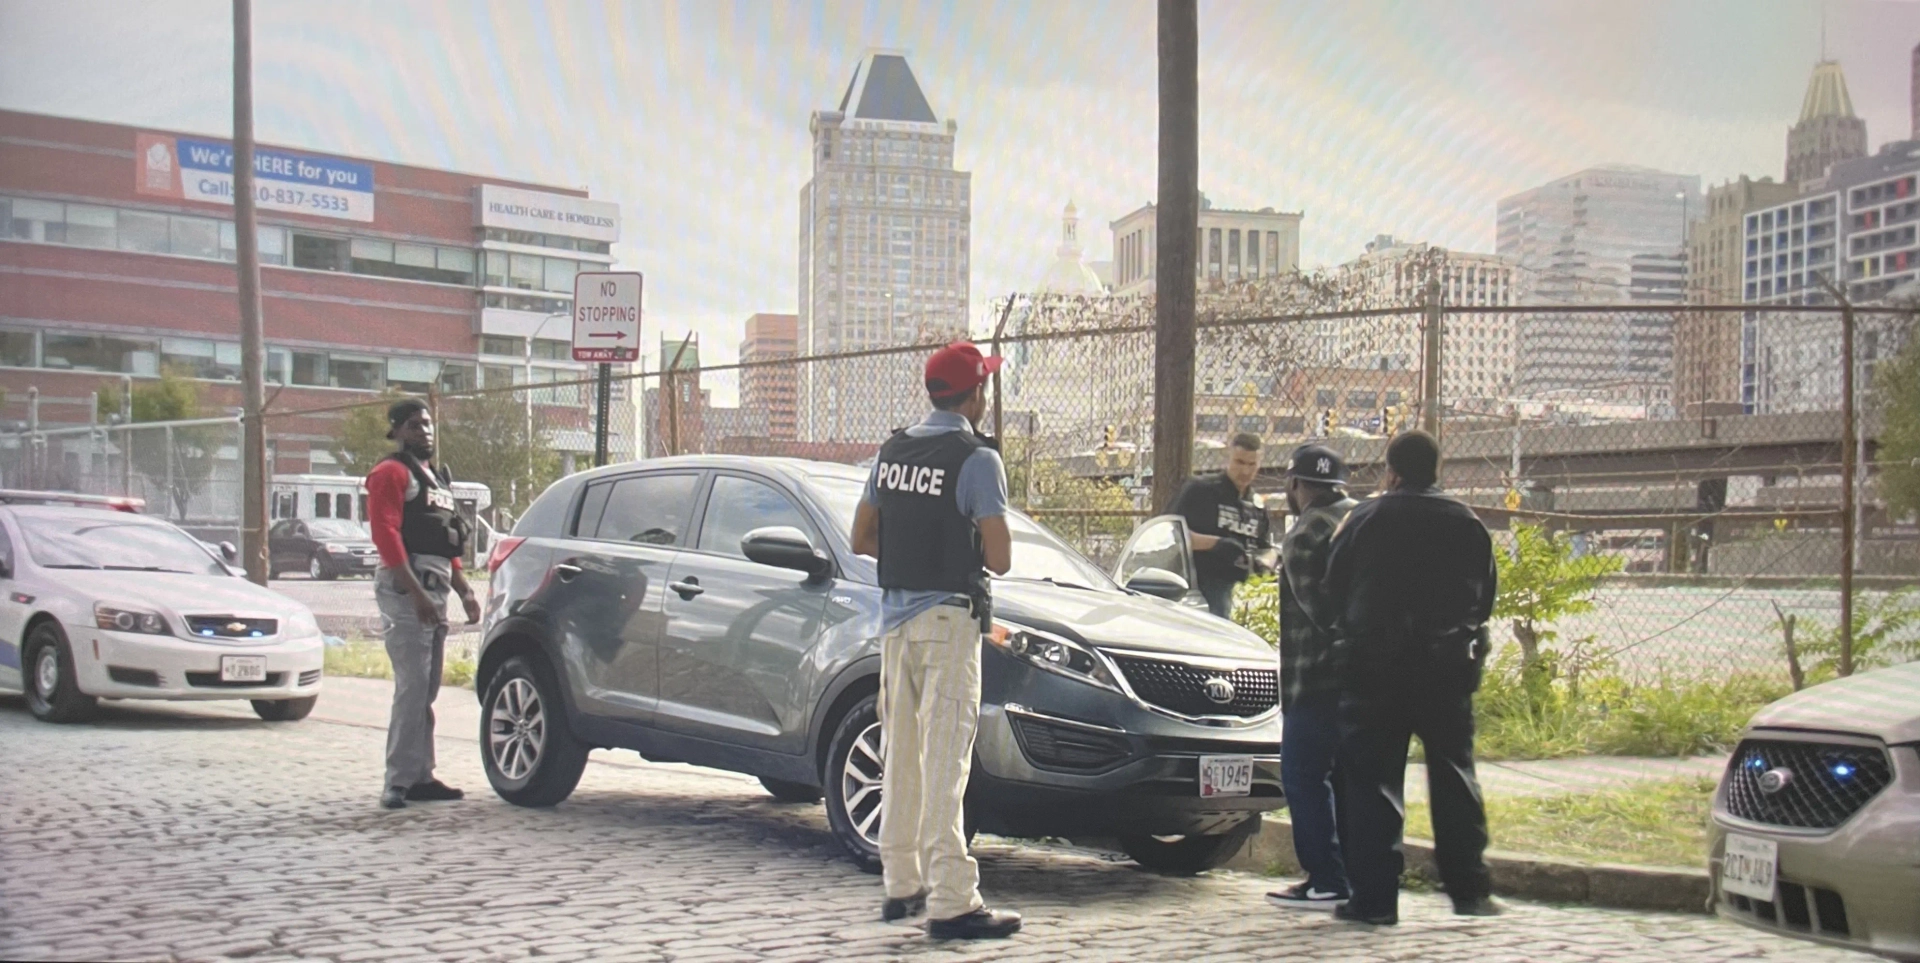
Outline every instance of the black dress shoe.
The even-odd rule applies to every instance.
[[[464,794],[462,790],[448,786],[436,779],[432,779],[412,786],[405,791],[405,798],[410,801],[447,801],[464,799]]]
[[[381,806],[387,809],[398,809],[406,807],[407,788],[399,786],[390,786],[384,791],[380,802]]]
[[[989,939],[1009,937],[1021,929],[1022,919],[1018,913],[1004,910],[991,910],[983,907],[968,914],[947,919],[929,921],[927,931],[929,937],[935,939]]]
[[[883,922],[893,922],[925,912],[927,894],[922,892],[906,898],[888,898],[883,902],[882,917]]]
[[[1502,915],[1505,911],[1504,907],[1497,903],[1488,896],[1482,896],[1454,901],[1454,907],[1453,911],[1455,915],[1477,917],[1492,917]]]
[[[1334,907],[1333,917],[1338,920],[1376,926],[1398,925],[1397,913],[1392,912],[1373,914],[1355,910],[1351,902]]]

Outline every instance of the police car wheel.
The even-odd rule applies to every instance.
[[[481,750],[486,776],[498,796],[512,804],[529,807],[550,807],[566,799],[577,785],[586,764],[589,748],[571,734],[555,676],[545,661],[537,657],[514,656],[493,675],[482,703]]]
[[[22,662],[26,676],[24,686],[28,708],[34,717],[44,722],[63,723],[83,721],[92,716],[98,701],[79,690],[72,655],[63,631],[51,620],[39,622],[28,634]]]
[[[320,554],[316,553],[310,559],[308,570],[309,577],[313,580],[333,580],[337,576],[325,562]]]
[[[1118,838],[1122,848],[1142,869],[1166,875],[1183,876],[1192,875],[1224,865],[1261,826],[1261,818],[1256,815],[1227,832],[1215,835],[1191,835],[1172,837],[1144,835],[1125,835]]]
[[[857,867],[866,872],[879,873],[881,869],[878,846],[881,798],[880,726],[877,711],[877,696],[870,695],[857,702],[836,727],[830,745],[824,779],[826,807],[830,829]]]

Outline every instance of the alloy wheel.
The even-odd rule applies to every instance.
[[[539,764],[546,740],[546,723],[543,705],[537,690],[531,681],[521,676],[506,681],[495,698],[488,720],[488,748],[497,771],[509,780],[518,781],[528,778]]]
[[[324,576],[322,563],[318,555],[310,557],[308,572],[310,579],[315,580],[319,580]]]
[[[878,847],[881,815],[883,760],[880,722],[875,722],[863,730],[850,748],[842,773],[842,796],[846,813],[855,831],[869,844]]]

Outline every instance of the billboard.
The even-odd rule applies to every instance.
[[[256,203],[260,209],[371,223],[374,218],[374,172],[371,164],[290,152],[266,147],[256,147],[254,159]],[[140,132],[136,144],[136,190],[140,193],[199,202],[233,205],[233,147],[227,142]]]

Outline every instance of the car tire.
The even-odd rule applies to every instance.
[[[1235,855],[1249,838],[1260,829],[1261,819],[1258,814],[1225,833],[1212,835],[1191,835],[1174,838],[1165,838],[1148,835],[1124,835],[1118,838],[1123,851],[1143,869],[1168,876],[1190,876],[1222,866]]]
[[[820,802],[823,796],[823,790],[817,787],[801,783],[764,777],[760,777],[759,782],[776,800],[784,803],[809,804]]]
[[[39,720],[51,723],[67,723],[83,721],[91,717],[97,708],[97,700],[78,689],[73,657],[65,635],[57,623],[49,620],[37,624],[28,634],[22,664],[26,674],[23,687],[30,712]]]
[[[317,702],[317,695],[300,698],[277,700],[251,700],[252,708],[260,719],[271,722],[283,722],[296,721],[306,718],[313,710]]]
[[[829,826],[836,839],[861,871],[877,874],[882,871],[877,842],[882,771],[878,757],[879,725],[876,695],[868,695],[855,704],[836,727],[829,745],[823,787]],[[965,802],[963,821],[966,840],[970,846],[977,832],[977,809],[970,793]],[[861,753],[851,771],[847,763],[858,747]],[[854,796],[853,812],[849,814],[848,795]]]
[[[590,748],[576,739],[569,727],[556,678],[545,660],[517,655],[501,666],[489,683],[481,707],[480,746],[487,779],[501,799],[522,807],[551,807],[566,799],[580,781]]]
[[[322,554],[316,553],[310,557],[308,569],[309,578],[313,580],[334,580],[337,576],[324,561]]]

